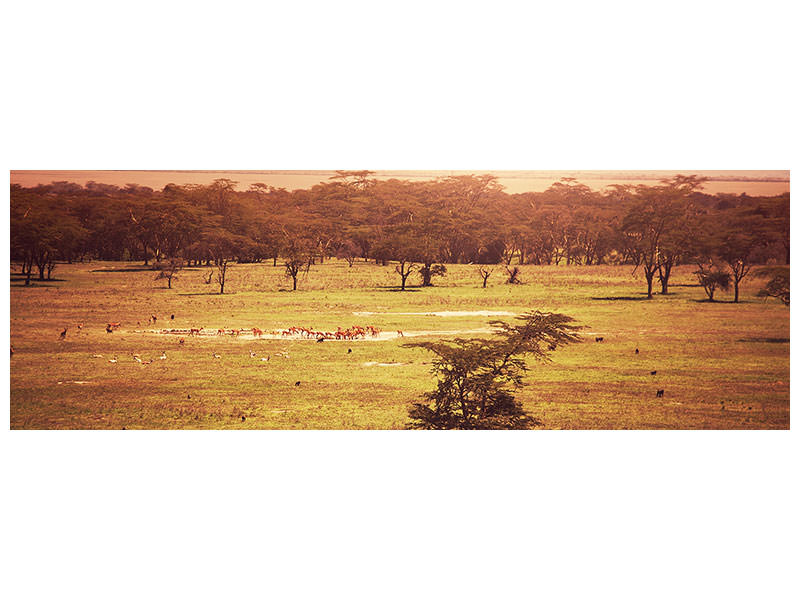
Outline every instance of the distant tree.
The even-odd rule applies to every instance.
[[[779,299],[787,306],[790,304],[790,282],[789,269],[785,267],[765,267],[756,272],[756,276],[765,276],[770,278],[764,288],[757,293],[757,297],[771,297]]]
[[[728,265],[732,271],[734,290],[734,302],[739,303],[740,282],[749,274],[752,267],[752,261],[755,250],[764,244],[764,234],[763,227],[764,221],[761,217],[743,215],[733,219],[724,225],[718,240],[717,253]]]
[[[519,267],[514,267],[506,266],[505,269],[508,275],[508,278],[506,283],[511,284],[522,284],[521,280],[519,279],[520,271]]]
[[[423,395],[426,402],[414,404],[409,411],[410,429],[526,429],[542,424],[539,420],[525,413],[520,403],[515,400],[514,393],[523,386],[523,376],[527,369],[523,358],[527,355],[541,362],[547,362],[550,353],[560,346],[579,341],[577,333],[579,327],[572,325],[573,318],[560,314],[535,311],[519,316],[520,325],[513,325],[500,321],[490,323],[500,330],[490,339],[458,339],[444,342],[418,342],[405,346],[423,348],[435,354],[432,371],[439,378],[436,389]]]
[[[312,263],[315,250],[313,240],[305,237],[302,231],[298,229],[288,228],[283,228],[284,244],[283,250],[285,273],[287,277],[292,279],[293,287],[293,291],[297,291],[297,284],[299,276],[303,271],[307,274]]]
[[[695,273],[700,283],[703,287],[710,301],[714,302],[714,294],[717,289],[726,290],[730,289],[731,279],[731,274],[717,267],[714,267],[710,266],[702,266]]]
[[[679,175],[656,186],[637,186],[634,191],[623,186],[617,186],[617,191],[627,194],[630,200],[630,206],[621,224],[627,246],[626,251],[634,261],[636,271],[640,266],[647,282],[647,298],[652,299],[654,277],[658,273],[662,283],[662,293],[666,293],[672,267],[679,262],[687,242],[684,232],[691,210],[691,206],[688,201],[690,195],[704,184],[705,178]]]
[[[488,279],[493,272],[494,268],[486,266],[480,266],[478,270],[483,282],[482,287],[486,289]]]
[[[432,279],[434,277],[442,277],[446,276],[447,269],[444,264],[424,264],[420,269],[420,274],[422,278],[422,286],[433,286]]]
[[[418,267],[412,262],[401,259],[395,268],[396,272],[400,275],[401,279],[401,291],[404,291],[405,289],[407,279],[412,272]]]
[[[183,268],[184,264],[183,258],[174,257],[163,261],[156,263],[155,267],[159,272],[155,279],[158,280],[166,279],[168,283],[168,287],[170,290],[173,279],[177,279],[177,273]]]
[[[200,233],[198,241],[191,245],[187,250],[190,256],[203,261],[213,266],[217,282],[220,288],[219,294],[223,294],[227,280],[229,263],[241,252],[242,246],[251,243],[248,239],[233,233],[220,227],[216,227],[212,229],[206,229]]]
[[[349,266],[352,267],[357,257],[360,255],[361,251],[360,247],[351,239],[348,238],[341,241],[335,245],[334,255],[336,258],[346,260]]]

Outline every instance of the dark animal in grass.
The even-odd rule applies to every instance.
[[[350,348],[349,348],[347,353],[349,354],[352,353],[352,349]],[[12,352],[13,354],[13,350],[12,348]]]
[[[174,320],[175,317],[174,314],[171,314],[170,319],[173,320]]]
[[[657,390],[657,398],[663,398],[664,396],[664,391],[662,388],[661,390]]]
[[[246,418],[245,416],[242,416],[241,419],[242,422],[245,422]]]
[[[106,331],[108,333],[113,333],[113,329],[110,324],[108,326],[107,324]]]
[[[653,371],[652,372],[651,370],[650,375],[656,375],[657,373],[657,371],[655,370]]]
[[[317,339],[317,343],[321,343],[325,341],[325,338],[321,337]]]
[[[639,354],[639,350],[637,347],[635,350],[635,354],[639,355],[637,354]]]
[[[596,342],[600,342],[604,341],[604,338],[602,337],[596,337],[595,340]]]
[[[67,329],[65,328],[60,334],[60,339],[65,339],[67,333]]]
[[[300,386],[301,385],[301,381],[297,381],[294,385],[296,386]]]

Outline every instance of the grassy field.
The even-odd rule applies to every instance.
[[[438,311],[523,311],[533,309],[564,312],[585,326],[585,342],[557,351],[550,365],[533,364],[518,398],[548,428],[785,429],[789,427],[789,310],[778,302],[754,297],[764,280],[745,280],[741,304],[726,302],[731,295],[718,292],[719,303],[707,303],[688,266],[677,269],[671,294],[646,301],[642,275],[631,276],[631,267],[602,266],[584,267],[522,266],[521,286],[504,285],[500,267],[482,290],[475,266],[453,265],[435,287],[398,292],[395,268],[333,260],[314,267],[293,293],[280,268],[269,265],[232,265],[224,297],[202,281],[208,269],[184,269],[171,288],[135,263],[89,263],[57,266],[53,280],[25,287],[11,275],[11,323],[10,424],[12,428],[125,429],[403,429],[409,404],[435,385],[428,352],[401,346],[410,339],[367,341],[244,340],[229,336],[189,337],[179,346],[178,337],[144,332],[155,327],[260,328],[269,332],[295,325],[327,330],[370,324],[384,331],[467,331],[487,327],[490,316],[427,316]],[[120,330],[107,335],[104,325],[112,320],[122,324]],[[144,366],[133,359],[134,354],[153,362]],[[159,316],[156,327],[147,324],[150,314]],[[69,327],[65,341],[58,338],[62,328]],[[656,398],[657,389],[665,389],[664,398]]]

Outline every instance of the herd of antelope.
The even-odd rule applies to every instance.
[[[351,340],[364,339],[369,336],[377,338],[380,333],[380,329],[369,325],[363,327],[355,325],[346,329],[339,327],[334,331],[319,331],[312,328],[293,326],[286,329],[266,332],[258,327],[235,329],[220,328],[216,330],[207,330],[203,327],[197,328],[179,328],[161,329],[159,333],[164,334],[196,336],[202,335],[237,336],[244,334],[251,334],[255,338],[260,338],[264,335],[286,337],[295,337],[320,340],[330,339],[335,340]],[[399,336],[403,334],[398,331]]]

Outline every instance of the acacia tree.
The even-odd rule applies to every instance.
[[[711,266],[702,266],[695,273],[709,298],[709,301],[714,302],[714,294],[717,289],[726,290],[730,289],[731,278],[731,274],[719,268],[715,268]]]
[[[763,289],[757,293],[757,297],[771,297],[779,299],[787,306],[790,304],[790,279],[788,267],[766,267],[756,271],[756,276],[762,276],[771,277]]]
[[[749,273],[752,267],[752,258],[755,250],[764,243],[762,227],[763,218],[750,216],[739,216],[726,224],[719,238],[717,252],[722,259],[726,262],[732,271],[734,290],[734,302],[739,303],[739,295],[740,283]]]
[[[485,288],[487,287],[487,281],[489,277],[492,273],[494,269],[487,266],[479,266],[478,271],[481,277],[483,282],[482,287]]]
[[[406,281],[410,274],[414,271],[416,267],[415,263],[401,259],[395,267],[396,272],[400,275],[401,279],[401,291],[405,291]]]
[[[409,429],[526,429],[542,424],[539,420],[525,413],[520,403],[515,400],[514,393],[523,386],[523,374],[528,371],[523,357],[530,356],[540,362],[547,362],[551,353],[560,346],[579,341],[577,331],[581,328],[572,324],[574,319],[562,314],[531,311],[518,318],[521,324],[513,325],[498,320],[490,323],[499,330],[492,338],[456,339],[452,341],[411,343],[404,346],[423,348],[435,354],[432,371],[438,378],[436,389],[424,395],[426,402],[416,403],[409,409]]]
[[[662,293],[666,293],[671,269],[679,260],[685,240],[679,232],[684,229],[689,211],[688,196],[704,184],[704,179],[694,176],[677,176],[660,186],[637,186],[632,197],[632,203],[622,222],[622,228],[627,246],[626,251],[633,259],[635,266],[634,271],[641,267],[647,283],[647,298],[651,299],[653,295],[653,283],[656,273],[660,273],[662,285]],[[625,187],[617,186],[618,191],[625,191]]]
[[[304,271],[308,274],[313,258],[315,249],[313,243],[310,239],[305,238],[299,230],[292,230],[285,228],[283,229],[284,241],[283,253],[284,255],[284,264],[286,276],[292,279],[293,285],[292,291],[297,291],[297,284],[300,273]]]
[[[224,294],[224,290],[227,280],[229,263],[239,254],[242,246],[250,242],[248,239],[221,228],[216,228],[204,230],[200,233],[198,241],[187,249],[188,256],[200,261],[205,261],[213,265],[217,282],[220,287],[219,294]],[[211,273],[207,282],[210,283]]]
[[[168,289],[171,289],[171,284],[173,279],[177,279],[177,274],[181,269],[182,271],[184,260],[178,257],[174,257],[164,261],[155,264],[155,268],[160,270],[155,279],[157,280],[166,279],[168,283]]]

